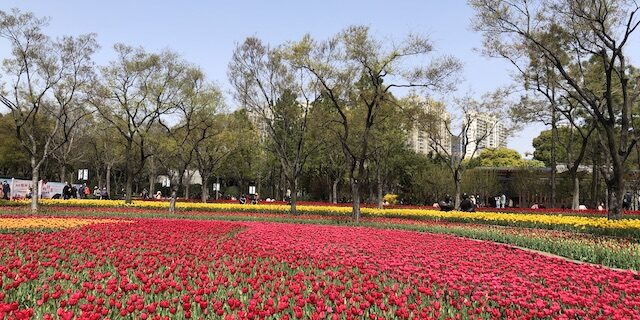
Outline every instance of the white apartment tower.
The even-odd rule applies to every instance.
[[[433,116],[432,120],[426,123],[415,124],[412,129],[409,135],[409,146],[414,152],[422,154],[428,154],[433,152],[449,154],[451,149],[451,136],[446,127],[450,122],[450,116],[441,102],[429,101],[417,96],[413,96],[408,99],[415,103],[427,113]]]
[[[504,124],[495,116],[488,114],[475,112],[471,112],[467,118],[466,116],[464,125],[468,127],[467,136],[462,138],[468,140],[465,151],[465,158],[469,158],[477,156],[484,148],[493,148],[506,147],[507,137],[507,133]],[[473,153],[477,145],[477,150],[474,155]],[[469,125],[465,122],[469,120]]]

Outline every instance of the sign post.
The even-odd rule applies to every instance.
[[[78,181],[87,181],[88,179],[88,169],[79,169],[78,172]]]
[[[213,185],[212,189],[215,193],[215,199],[218,200],[218,197],[220,189],[220,185],[217,181],[216,183],[213,183]]]

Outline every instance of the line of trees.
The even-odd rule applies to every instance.
[[[9,111],[1,116],[0,134],[3,139],[0,170],[7,174],[20,174],[31,177],[35,186],[40,178],[68,180],[67,172],[76,168],[92,168],[95,184],[114,194],[122,189],[127,203],[145,187],[150,194],[156,192],[158,174],[176,178],[180,194],[188,198],[197,195],[207,202],[212,181],[222,181],[226,195],[241,195],[253,184],[261,194],[280,199],[289,194],[293,214],[299,197],[337,201],[341,198],[353,202],[353,220],[358,221],[362,199],[382,205],[384,193],[399,193],[404,201],[431,204],[447,193],[453,193],[458,207],[462,192],[483,189],[487,195],[499,192],[495,176],[474,169],[486,163],[522,163],[499,151],[474,161],[464,160],[464,153],[478,155],[495,128],[485,127],[480,135],[473,124],[479,113],[502,119],[501,128],[507,133],[518,128],[505,118],[508,107],[515,122],[542,122],[551,126],[550,148],[540,144],[535,156],[551,167],[552,206],[557,201],[557,164],[564,161],[572,181],[573,207],[580,205],[580,167],[590,163],[606,183],[610,218],[620,218],[626,175],[640,150],[637,144],[638,70],[629,64],[625,49],[638,25],[636,2],[619,0],[580,1],[576,0],[533,1],[469,0],[476,13],[473,27],[484,36],[483,53],[510,61],[517,72],[515,82],[524,92],[518,104],[509,102],[514,90],[499,89],[476,99],[469,97],[453,98],[454,118],[443,117],[444,106],[430,98],[442,94],[451,95],[460,79],[462,63],[450,55],[437,55],[430,40],[417,34],[393,41],[377,39],[367,27],[352,26],[323,41],[309,35],[273,47],[252,36],[236,46],[227,69],[236,111],[230,112],[220,88],[195,66],[173,51],[149,52],[143,48],[119,44],[114,45],[115,59],[102,66],[96,65],[92,58],[99,47],[95,34],[53,39],[45,33],[48,20],[18,10],[0,11],[0,37],[11,47],[11,55],[4,58],[0,101]],[[432,152],[428,157],[412,151],[407,142],[415,129],[426,133]],[[191,183],[197,173],[202,181],[200,191]],[[31,206],[36,211],[38,200],[35,192]],[[416,96],[427,97],[427,108]],[[550,150],[547,158],[541,156],[543,148]],[[490,158],[497,155],[507,157],[501,160]]]
[[[371,36],[367,27],[350,27],[327,40],[319,41],[308,37],[272,48],[255,38],[249,38],[236,48],[229,66],[229,79],[241,111],[227,113],[220,89],[205,78],[203,72],[174,52],[167,50],[157,53],[122,44],[114,45],[115,59],[103,66],[96,66],[92,58],[98,47],[95,34],[51,39],[44,31],[48,21],[15,9],[0,13],[0,34],[11,46],[11,56],[4,60],[3,104],[10,109],[7,117],[30,162],[30,174],[36,186],[42,167],[54,162],[59,168],[58,178],[67,180],[66,171],[76,163],[90,163],[100,178],[97,183],[111,189],[112,177],[120,180],[126,201],[131,202],[135,187],[148,184],[150,193],[154,191],[156,174],[177,175],[183,196],[189,197],[191,176],[198,171],[203,181],[202,200],[207,201],[209,180],[223,172],[235,178],[240,194],[249,181],[260,185],[263,178],[278,182],[281,195],[290,194],[292,212],[295,213],[300,179],[314,169],[330,177],[332,202],[338,199],[338,185],[345,176],[349,182],[354,220],[359,220],[362,186],[375,183],[378,202],[393,183],[391,158],[399,149],[404,153],[407,129],[402,103],[393,95],[396,88],[414,88],[435,92],[451,90],[462,65],[450,56],[435,57],[422,66],[410,62],[414,59],[433,56],[430,40],[419,36],[410,36],[395,45],[389,45]],[[37,191],[32,199],[32,209],[37,210]]]
[[[518,72],[517,79],[530,94],[515,112],[532,116],[528,119],[550,123],[554,142],[558,140],[558,124],[561,120],[570,126],[572,137],[567,140],[577,146],[569,146],[568,150],[577,149],[566,160],[574,182],[574,207],[578,205],[579,185],[577,170],[586,155],[590,139],[596,144],[597,156],[603,160],[597,167],[607,186],[609,218],[615,219],[620,218],[623,212],[623,197],[625,193],[625,183],[631,157],[635,152],[640,135],[637,128],[640,90],[638,69],[630,64],[627,50],[640,23],[638,16],[640,6],[636,0],[598,0],[590,1],[568,0],[535,1],[469,0],[476,13],[473,28],[484,35],[484,53],[510,62]],[[554,144],[551,164],[554,173],[557,160],[556,147]]]

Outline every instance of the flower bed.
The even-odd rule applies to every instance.
[[[640,319],[640,281],[634,273],[614,271],[565,261],[490,243],[472,241],[448,236],[379,229],[305,225],[146,219],[124,224],[100,224],[59,232],[0,235],[0,286],[0,318],[68,319],[73,318],[201,318],[333,319],[447,318],[459,315],[463,318],[606,318]]]
[[[618,268],[640,270],[640,244],[637,239],[612,237],[565,231],[499,226],[485,224],[452,222],[444,220],[422,220],[388,217],[363,217],[359,225],[380,228],[398,229],[457,235],[462,237],[499,242],[542,251],[576,260]],[[119,207],[115,208],[101,207],[88,208],[84,207],[57,207],[45,207],[43,214],[49,216],[57,216],[87,218],[87,217],[98,218],[106,217],[113,218],[173,218],[207,220],[248,221],[268,221],[293,223],[316,224],[351,225],[351,219],[347,216],[340,216],[308,214],[295,216],[276,213],[191,211],[179,211],[175,213],[151,209],[142,209]],[[28,210],[18,207],[0,207],[0,213],[7,216],[32,215]]]
[[[75,218],[36,217],[2,217],[0,220],[0,230],[32,229],[63,229],[72,228],[101,223],[114,223],[119,221],[111,219],[97,219]]]
[[[411,219],[441,220],[470,223],[479,223],[512,226],[575,231],[606,235],[621,236],[640,238],[640,219],[609,220],[603,217],[541,214],[522,213],[484,212],[447,212],[425,209],[388,209],[362,208],[361,211],[364,216],[383,217],[399,217]],[[184,202],[176,204],[179,210],[189,210],[227,212],[231,211],[244,212],[275,213],[288,213],[291,207],[285,205],[267,205],[203,203],[194,203]],[[42,204],[48,206],[116,207],[126,206],[143,209],[167,209],[169,204],[165,202],[143,201],[138,201],[128,205],[119,200],[59,200],[43,199]],[[349,216],[352,208],[346,207],[312,206],[301,206],[297,207],[300,213],[310,214],[344,216]]]

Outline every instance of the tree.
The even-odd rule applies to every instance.
[[[202,177],[202,193],[201,198],[204,203],[208,200],[209,192],[208,183],[212,175],[220,170],[221,164],[235,149],[236,144],[234,140],[235,135],[233,128],[239,127],[232,115],[213,115],[213,118],[209,120],[209,125],[201,128],[198,133],[198,137],[204,137],[195,150],[196,165]]]
[[[151,54],[146,52],[141,48],[135,48],[117,43],[114,47],[118,58],[101,69],[102,78],[92,99],[92,103],[103,119],[116,129],[125,142],[126,202],[131,203],[133,180],[143,171],[145,162],[151,155],[146,144],[155,125],[160,125],[167,128],[162,121],[163,117],[175,110],[180,91],[180,85],[184,83],[183,78],[187,68],[186,64],[174,53],[166,51],[159,54]]]
[[[396,164],[403,161],[404,151],[407,147],[408,134],[410,125],[410,119],[398,108],[394,108],[397,103],[382,105],[379,124],[372,129],[370,165],[371,164],[377,192],[376,199],[378,204],[378,208],[383,208],[383,197],[385,192],[385,188],[391,181],[391,176]]]
[[[488,201],[489,197],[492,197],[504,190],[498,178],[497,171],[495,168],[470,168],[464,176],[462,180],[462,186],[463,190],[466,190],[472,194],[476,195],[476,200],[478,205],[488,205]]]
[[[370,35],[368,27],[354,26],[347,29],[330,39],[322,42],[316,42],[308,35],[299,41],[291,45],[288,58],[297,67],[316,79],[321,90],[326,96],[336,114],[337,130],[332,132],[340,143],[347,163],[347,172],[351,186],[353,219],[358,223],[360,215],[360,183],[367,177],[365,165],[371,154],[369,145],[372,131],[378,123],[382,106],[390,101],[393,88],[405,88],[414,87],[429,90],[444,90],[452,88],[461,65],[457,60],[451,57],[436,58],[425,66],[411,67],[406,61],[427,56],[433,51],[431,43],[422,36],[409,36],[398,45],[385,46],[385,42],[375,39]],[[360,107],[359,112],[349,115],[350,110]],[[354,132],[359,125],[359,133]]]
[[[66,143],[60,143],[61,147],[54,151],[51,155],[53,159],[57,160],[59,167],[59,179],[63,182],[67,181],[67,169],[72,165],[77,164],[87,156],[86,152],[89,150],[85,147],[90,143],[87,131],[89,128],[90,121],[82,121],[71,130],[69,131]],[[64,140],[65,139],[64,135],[59,134],[54,139]]]
[[[549,153],[549,149],[555,147],[550,143],[559,144],[564,147],[560,149],[558,159],[564,159],[573,184],[572,195],[573,195],[572,204],[572,209],[577,210],[580,204],[580,183],[578,175],[578,171],[587,153],[592,134],[596,130],[595,125],[579,125],[572,122],[570,126],[559,128],[556,131],[556,139],[551,139],[549,132],[545,133],[544,132],[533,140],[533,144],[536,149],[533,156],[540,160],[546,160]],[[562,111],[570,121],[575,121],[572,110],[567,111]]]
[[[179,185],[185,185],[185,197],[189,198],[189,186],[195,166],[202,168],[199,172],[203,180],[203,188],[207,187],[206,182],[211,174],[211,169],[198,166],[196,157],[201,145],[206,143],[220,133],[222,128],[215,119],[217,114],[222,111],[223,105],[222,92],[213,84],[207,83],[201,70],[197,68],[189,68],[186,72],[177,103],[176,112],[181,120],[170,131],[170,138],[172,147],[170,160],[177,170],[179,177]],[[185,174],[188,175],[185,180]]]
[[[452,193],[454,189],[448,167],[444,164],[441,158],[416,153],[407,149],[402,172],[399,182],[400,186],[399,194],[404,203],[431,205],[439,201],[443,195]]]
[[[109,123],[100,117],[94,117],[90,119],[87,133],[91,142],[89,145],[90,149],[88,157],[91,163],[91,168],[95,171],[95,175],[97,179],[97,186],[101,188],[105,187],[108,194],[112,194],[111,186],[113,169],[121,166],[125,161],[126,149],[126,142],[114,127]]]
[[[30,171],[29,159],[28,155],[17,138],[15,132],[15,123],[10,114],[6,115],[0,115],[0,141],[3,141],[0,145],[0,175],[6,176],[7,175],[27,176]]]
[[[459,208],[461,200],[461,182],[469,166],[467,158],[472,159],[478,154],[492,134],[498,129],[499,122],[502,130],[509,131],[508,125],[498,120],[502,114],[501,110],[507,105],[505,98],[509,95],[507,90],[498,90],[494,92],[483,95],[482,100],[478,101],[470,97],[461,98],[456,101],[461,118],[459,126],[453,125],[448,117],[441,117],[444,112],[444,105],[435,103],[425,107],[417,105],[411,108],[412,117],[416,119],[415,124],[428,133],[428,139],[433,145],[433,155],[444,163],[450,172],[455,191],[455,208]],[[478,117],[485,116],[494,121],[488,122],[483,129],[472,130],[473,127],[478,127],[480,123]],[[447,142],[450,136],[460,142],[459,150],[454,150]]]
[[[297,214],[296,208],[298,189],[298,180],[302,173],[305,164],[310,154],[317,149],[318,144],[310,145],[309,133],[311,125],[318,122],[310,120],[311,110],[320,93],[314,80],[284,59],[281,50],[272,49],[264,45],[258,38],[251,37],[246,39],[244,43],[236,48],[229,66],[229,77],[234,89],[236,100],[253,115],[270,140],[266,146],[277,156],[291,190],[291,214]]]
[[[84,105],[85,95],[93,77],[93,67],[92,56],[98,46],[93,34],[84,35],[77,37],[64,37],[59,40],[51,40],[42,30],[47,24],[47,19],[37,18],[31,13],[24,13],[14,8],[9,14],[0,10],[0,36],[8,41],[11,48],[11,57],[3,61],[4,72],[9,80],[10,92],[6,95],[1,93],[0,100],[9,109],[14,121],[16,135],[30,159],[33,190],[37,190],[41,167],[53,153],[67,143],[73,128],[89,114]],[[39,192],[34,191],[31,203],[31,211],[37,211],[38,207]]]
[[[259,174],[264,155],[261,148],[257,147],[257,141],[260,141],[260,132],[250,120],[247,109],[239,109],[223,118],[225,129],[222,135],[218,137],[221,142],[213,141],[204,145],[209,147],[203,151],[211,155],[211,160],[216,162],[218,169],[218,174],[224,177],[228,181],[236,181],[238,189],[231,186],[228,190],[233,190],[233,192],[226,191],[228,196],[237,196],[247,191],[247,182],[255,181]]]
[[[476,12],[474,29],[483,33],[485,54],[507,58],[515,64],[522,66],[529,65],[531,52],[551,65],[558,76],[559,88],[564,96],[571,98],[584,109],[586,118],[595,124],[602,139],[602,147],[607,151],[610,167],[602,170],[607,186],[609,202],[608,217],[615,220],[621,217],[625,177],[625,165],[639,137],[638,130],[633,130],[632,107],[637,104],[640,92],[632,79],[639,77],[630,70],[625,50],[640,23],[636,15],[640,7],[635,0],[603,0],[589,1],[567,0],[537,1],[469,0]],[[590,61],[597,63],[601,71],[597,73],[600,85],[594,86],[585,85],[585,80],[594,76],[584,65]],[[615,98],[616,92],[620,94],[619,102]],[[550,38],[550,34],[561,35]]]
[[[343,180],[346,169],[344,157],[340,144],[332,135],[326,133],[331,131],[326,127],[333,124],[327,122],[326,125],[312,132],[312,139],[319,142],[320,146],[317,152],[311,155],[309,167],[315,168],[315,174],[325,175],[329,182],[329,202],[336,204],[338,201],[338,189],[339,183]],[[327,119],[328,113],[318,114],[325,111],[320,101],[313,111],[316,113],[315,117]]]
[[[478,163],[477,164],[482,167],[506,167],[510,168],[521,167],[525,166],[525,161],[519,153],[515,150],[507,148],[501,147],[502,148],[489,149],[485,149],[480,152],[479,156],[471,160]]]
[[[560,127],[555,135],[557,135],[557,138],[553,138],[554,134],[551,130],[545,130],[532,140],[532,144],[534,148],[533,157],[535,159],[544,162],[546,166],[551,164],[552,158],[553,143],[559,143],[562,145],[570,145],[577,146],[577,141],[570,143],[567,141],[569,138],[569,127]],[[565,148],[557,149],[557,159],[566,159],[567,157]],[[570,152],[576,152],[575,148]],[[573,136],[574,140],[578,137]]]
[[[551,206],[555,207],[556,203],[557,175],[557,146],[556,146],[559,117],[558,106],[559,78],[552,65],[548,61],[539,58],[534,50],[527,52],[530,60],[529,64],[523,68],[520,66],[507,55],[502,56],[512,62],[519,72],[516,81],[521,81],[526,91],[533,93],[533,97],[525,96],[521,99],[521,103],[515,105],[510,109],[512,118],[517,122],[521,121],[527,123],[538,121],[551,126],[551,135],[552,135],[549,166],[551,167]],[[552,38],[555,34],[549,34]]]

